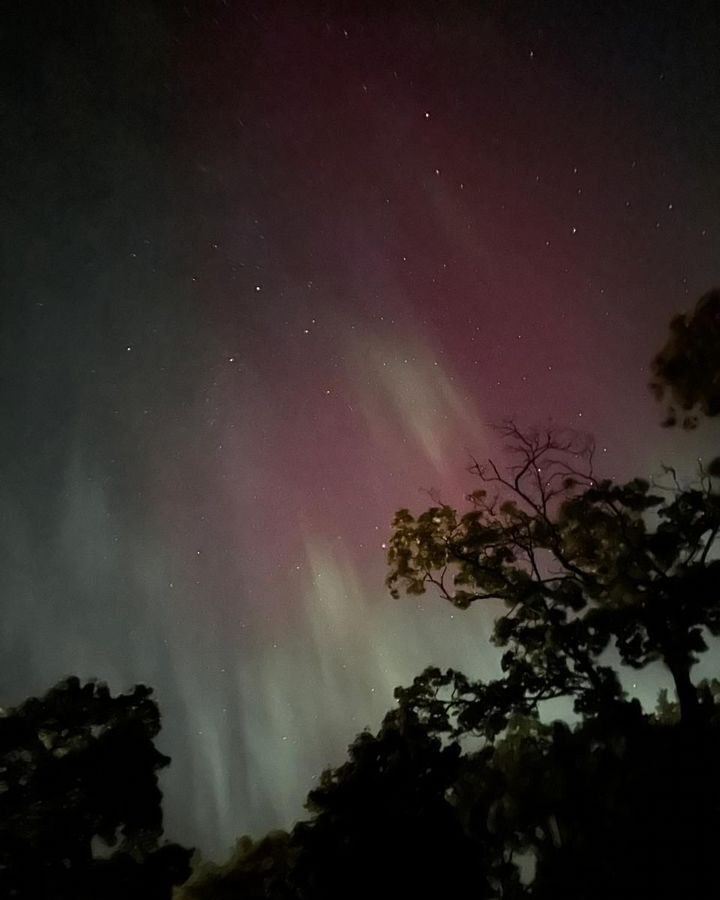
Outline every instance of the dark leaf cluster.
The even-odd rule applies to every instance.
[[[149,688],[139,685],[130,693],[113,697],[103,683],[82,683],[73,676],[53,688],[43,698],[32,698],[0,716],[0,896],[20,900],[87,900],[135,897],[139,900],[170,900],[173,886],[188,878],[190,851],[175,844],[161,843],[162,827],[161,795],[156,775],[170,760],[157,751],[153,742],[160,729],[160,713]]]

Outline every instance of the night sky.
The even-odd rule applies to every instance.
[[[69,674],[106,679],[115,691],[143,681],[154,687],[165,718],[159,746],[174,759],[163,781],[168,835],[222,857],[238,834],[291,826],[316,775],[328,764],[341,764],[348,741],[392,706],[392,690],[432,663],[493,677],[498,659],[486,642],[492,619],[478,608],[462,614],[432,597],[391,601],[384,587],[386,541],[394,510],[430,506],[430,492],[455,505],[476,486],[466,466],[498,448],[490,424],[509,416],[525,427],[553,422],[595,434],[598,473],[620,478],[657,473],[661,460],[690,467],[713,436],[665,431],[647,387],[650,360],[665,340],[669,319],[720,281],[720,74],[720,19],[713,3],[399,3],[386,5],[142,0],[26,3],[6,15],[1,119],[2,252],[0,485],[2,590],[0,704],[13,705]],[[656,691],[651,672],[637,690]]]

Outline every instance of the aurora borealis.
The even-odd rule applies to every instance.
[[[669,319],[718,282],[720,250],[720,81],[715,60],[720,21],[711,3],[623,4],[584,3],[314,4],[217,2],[108,4],[73,0],[53,10],[29,1],[9,17],[11,84],[3,90],[2,516],[3,601],[1,705],[11,705],[69,673],[105,679],[117,690],[142,681],[154,687],[165,719],[160,747],[174,759],[163,782],[169,836],[221,856],[239,833],[290,825],[315,775],[337,761],[359,728],[378,725],[395,688],[431,663],[491,674],[497,665],[481,610],[459,613],[428,596],[418,604],[390,600],[383,586],[385,540],[396,508],[429,505],[428,491],[456,504],[473,485],[467,461],[494,449],[490,424],[510,415],[527,426],[548,422],[589,430],[597,437],[597,469],[619,478],[656,471],[661,461],[691,465],[710,435],[666,432],[647,388],[649,360],[664,340]]]

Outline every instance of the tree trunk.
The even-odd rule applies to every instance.
[[[694,725],[700,720],[700,705],[697,690],[690,677],[690,664],[678,662],[670,660],[665,661],[672,675],[674,682],[680,709],[681,722],[685,725]]]

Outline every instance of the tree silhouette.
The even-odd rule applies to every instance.
[[[291,878],[299,847],[287,831],[274,831],[257,841],[246,835],[237,840],[233,854],[222,866],[209,862],[200,862],[189,880],[180,890],[180,897],[185,900],[259,900],[266,897],[275,900],[296,900],[299,896]]]
[[[160,715],[149,688],[140,685],[128,694],[112,697],[104,683],[82,683],[73,676],[55,686],[43,697],[30,699],[0,717],[0,896],[28,900],[83,900],[87,898],[126,898],[131,895],[142,900],[170,899],[173,886],[188,877],[190,851],[175,844],[159,844],[162,833],[161,797],[156,772],[170,762],[154,748],[153,741],[160,728]]]
[[[429,586],[460,609],[481,602],[507,608],[495,623],[493,642],[506,649],[501,661],[506,677],[493,685],[456,684],[456,708],[466,719],[482,697],[480,720],[485,727],[503,728],[510,712],[533,710],[541,701],[562,696],[574,697],[577,712],[589,712],[621,699],[616,671],[599,663],[600,654],[614,643],[624,664],[638,669],[661,659],[674,678],[683,720],[690,725],[697,717],[698,700],[690,675],[697,653],[707,648],[703,632],[720,635],[720,595],[717,589],[720,561],[710,558],[720,529],[720,500],[707,478],[684,490],[676,481],[662,491],[651,493],[649,483],[639,478],[621,485],[595,479],[592,468],[593,444],[577,435],[523,433],[510,422],[501,428],[514,461],[505,473],[492,461],[471,467],[484,486],[470,495],[471,509],[462,515],[448,505],[436,506],[416,517],[404,509],[395,515],[388,553],[390,569],[387,581],[393,595],[425,593]]]
[[[720,414],[720,289],[713,289],[701,297],[692,313],[682,313],[674,316],[670,323],[670,335],[664,347],[657,353],[652,362],[653,379],[650,386],[658,400],[663,401],[669,396],[670,401],[667,410],[666,427],[678,424],[678,416],[682,413],[681,425],[689,430],[697,426],[699,416],[714,417]]]
[[[714,850],[720,837],[720,788],[709,775],[720,746],[717,682],[702,685],[703,729],[691,739],[677,724],[677,714],[665,697],[656,715],[645,714],[637,701],[620,703],[584,717],[574,727],[562,722],[543,723],[535,714],[510,716],[502,735],[474,750],[461,751],[461,741],[441,742],[406,694],[375,735],[363,731],[350,746],[348,762],[325,772],[308,797],[309,819],[288,832],[274,832],[257,842],[244,837],[225,866],[204,865],[178,896],[183,900],[324,900],[328,898],[436,898],[447,893],[507,900],[555,900],[559,897],[596,900],[709,895],[715,881]]]
[[[464,832],[447,795],[462,767],[458,746],[442,746],[440,741],[428,733],[412,710],[403,708],[389,712],[376,736],[364,731],[350,747],[348,763],[322,774],[319,785],[309,793],[307,806],[313,817],[295,828],[295,837],[301,850],[297,861],[295,879],[303,898],[437,896],[457,893],[472,884],[475,897],[490,897],[485,864],[490,858],[484,835],[476,834],[472,840]]]
[[[341,897],[356,900],[369,897],[435,897],[473,885],[474,897],[491,897],[484,863],[493,859],[479,834],[469,838],[446,796],[462,767],[458,746],[443,747],[440,740],[429,733],[412,710],[405,708],[389,712],[376,736],[363,731],[350,746],[348,761],[337,769],[327,769],[309,794],[306,806],[311,818],[297,824],[291,833],[275,832],[258,842],[242,838],[232,858],[223,866],[203,865],[181,893],[183,900],[224,900],[267,897],[276,900],[329,900]]]
[[[532,868],[532,883],[526,894],[534,898],[572,897],[593,900],[615,898],[705,896],[715,881],[713,848],[720,836],[717,786],[706,778],[719,744],[717,724],[704,728],[702,741],[687,743],[681,730],[642,713],[638,703],[630,703],[604,714],[588,717],[573,728],[562,722],[543,723],[532,717],[512,718],[503,738],[482,759],[469,758],[463,780],[455,787],[460,809],[472,829],[472,814],[500,837],[517,862],[522,855]]]

